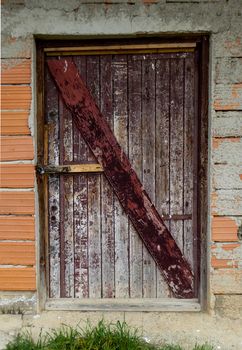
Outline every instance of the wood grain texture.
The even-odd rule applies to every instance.
[[[160,214],[163,215],[169,216],[170,210],[170,86],[171,82],[170,75],[170,59],[156,60],[156,75],[155,79],[156,83],[156,126],[155,135],[156,139],[155,146],[155,159],[156,163],[155,182],[155,192],[156,196],[155,201],[156,207]],[[157,268],[157,297],[165,297],[169,295],[169,291],[166,283],[160,271]],[[170,222],[165,222],[169,230],[170,228]]]
[[[0,164],[0,171],[1,175],[0,180],[0,187],[5,188],[33,188],[34,186],[34,178],[35,174],[34,170],[34,166],[30,164]]]
[[[127,311],[148,312],[152,311],[156,312],[159,311],[170,312],[168,311],[183,312],[189,311],[196,312],[201,312],[201,306],[197,299],[188,300],[160,298],[161,299],[151,299],[147,298],[143,299],[140,298],[132,299],[123,298],[110,300],[100,299],[93,300],[93,299],[80,300],[76,299],[64,298],[66,299],[53,299],[47,300],[46,306],[46,310],[86,311],[119,311],[123,312]]]
[[[60,173],[64,174],[73,173],[98,173],[103,171],[102,167],[98,164],[75,164],[73,165],[68,165],[52,166],[48,166],[40,167],[38,168],[40,172],[51,174],[51,173],[54,174]]]
[[[122,50],[133,50],[142,49],[140,50],[149,49],[156,49],[163,48],[167,49],[178,48],[192,48],[196,46],[196,44],[194,43],[157,43],[155,44],[140,44],[124,45],[126,44],[120,45],[113,45],[91,46],[71,47],[67,47],[57,48],[59,49],[48,47],[50,48],[45,48],[45,52],[54,52],[59,51],[63,52],[68,51],[66,52],[77,51],[88,51],[86,52],[95,51],[105,51],[109,52],[107,51],[117,50],[115,51]]]
[[[1,79],[1,83],[4,84],[30,84],[31,82],[31,60],[29,59],[2,59],[1,62],[2,68]]]
[[[196,253],[197,249],[197,240],[196,234],[197,229],[196,204],[197,206],[195,195],[197,198],[196,187],[193,182],[196,181],[197,175],[196,160],[197,154],[195,149],[197,144],[195,133],[195,121],[194,114],[195,116],[194,101],[194,74],[195,76],[194,67],[194,58],[187,58],[184,63],[184,136],[183,147],[184,157],[183,170],[184,174],[183,187],[184,194],[183,195],[183,214],[192,214],[192,220],[185,220],[183,226],[184,234],[183,240],[184,254],[188,260],[194,271],[194,267],[197,268],[197,257]]]
[[[191,247],[191,243],[196,243],[196,228],[193,235],[196,213],[193,213],[194,193],[192,194],[194,166],[193,162],[194,142],[193,120],[194,116],[194,55],[184,55],[180,59],[179,54],[148,54],[142,55],[102,56],[96,57],[88,56],[76,56],[72,58],[76,65],[83,80],[86,84],[110,127],[125,146],[130,162],[141,179],[145,178],[147,191],[168,228],[178,225],[183,226],[184,234],[180,236],[181,244],[190,263],[194,263],[196,246]],[[63,118],[63,106],[59,113],[58,91],[47,69],[46,74],[46,117],[49,139],[46,160],[49,164],[43,167],[49,179],[49,221],[50,293],[51,298],[60,297],[60,288],[64,278],[68,290],[74,278],[74,297],[82,299],[117,298],[116,287],[130,298],[135,298],[150,294],[156,298],[171,297],[171,293],[160,271],[148,254],[144,257],[142,240],[137,234],[130,220],[120,234],[120,220],[115,218],[114,203],[115,196],[113,190],[105,176],[89,176],[92,170],[103,170],[95,158],[84,140],[75,123],[70,123]],[[170,110],[173,80],[171,73],[171,60],[181,60],[183,64],[182,76],[176,86],[187,92],[182,94],[183,112],[183,131],[178,147],[183,151],[183,167],[180,171],[183,178],[182,195],[184,201],[180,205],[181,211],[170,215],[170,160],[173,156],[170,146],[172,129]],[[65,235],[66,231],[64,214],[66,206],[73,220],[68,221],[74,235],[70,246],[74,260],[71,278],[65,278],[65,254],[58,255],[66,245]],[[67,188],[73,193],[73,206],[64,205],[68,197],[65,193],[66,183],[73,179],[73,184]],[[122,248],[122,238],[118,237],[124,237],[124,253],[120,248],[120,257],[126,256],[127,262],[114,261],[117,254],[115,247]],[[65,161],[65,165],[59,165],[60,152],[69,157]],[[98,284],[101,288],[96,288],[93,278],[95,271],[101,280]],[[126,277],[115,276],[115,270],[125,271]],[[78,175],[79,170],[89,171],[85,174]],[[155,266],[152,271],[147,261]],[[148,278],[154,282],[147,284]],[[89,251],[93,251],[91,260]],[[95,250],[100,251],[95,257]],[[147,86],[152,90],[151,95]],[[59,178],[62,186],[58,184]]]
[[[115,231],[115,294],[116,298],[123,297],[129,298],[129,261],[128,250],[129,236],[128,219],[116,195],[114,198],[114,209]],[[127,55],[118,55],[114,58],[112,67],[113,69],[113,93],[114,133],[123,150],[127,153],[128,149],[128,122],[127,99]]]
[[[47,300],[46,306],[46,310],[86,311],[119,311],[123,312],[127,311],[148,312],[152,311],[155,312],[159,311],[170,312],[168,311],[183,312],[189,311],[196,312],[201,312],[201,306],[197,299],[188,300],[160,298],[161,299],[151,299],[147,298],[143,299],[139,298],[131,299],[124,298],[108,300],[102,299],[95,299],[97,300],[90,299],[82,300],[66,298],[64,299],[51,299]]]
[[[75,297],[80,298],[87,298],[89,294],[89,285],[88,262],[88,224],[87,226],[88,218],[88,190],[87,186],[88,182],[88,174],[83,174],[85,175],[74,176],[73,190],[74,192],[74,241],[75,245],[74,249],[75,253],[74,259],[75,273]],[[85,142],[74,123],[73,124],[73,161],[76,163],[88,163],[90,156],[89,150]],[[87,79],[87,61],[86,57],[77,57],[73,58],[85,83]]]
[[[33,242],[0,242],[0,264],[3,265],[34,265],[35,263],[35,243]]]
[[[60,297],[60,239],[59,235],[60,221],[60,181],[58,176],[53,175],[48,178],[48,200],[48,219],[46,225],[48,225],[49,234],[48,241],[48,248],[50,252],[47,262],[49,266],[48,276],[49,278],[49,297]],[[58,92],[49,74],[48,70],[45,70],[45,82],[46,86],[45,103],[45,136],[44,145],[49,149],[45,149],[45,158],[48,158],[48,163],[52,166],[59,166],[59,120],[58,113],[59,109],[58,98]]]
[[[49,273],[50,297],[60,297],[60,239],[59,235],[60,223],[60,200],[59,196],[60,196],[59,192],[60,188],[59,183],[59,177],[52,175],[54,176],[49,176],[48,187],[48,214],[49,218],[48,222],[49,236],[49,252],[50,250],[49,259]]]
[[[64,100],[75,115],[75,120],[83,135],[91,147],[94,153],[103,167],[107,177],[114,187],[124,207],[126,207],[123,194],[124,190],[128,190],[129,196],[133,181],[137,190],[142,188],[137,176],[131,168],[129,162],[124,153],[120,148],[96,106],[90,97],[88,92],[77,74],[74,64],[69,60],[58,61],[57,60],[48,61],[49,68],[56,79],[57,84],[61,90]],[[138,194],[140,190],[131,194],[136,203],[143,203],[144,207],[136,208],[129,204],[129,215],[139,232],[144,231],[144,236],[147,244],[154,257],[154,246],[152,242],[157,241],[157,253],[154,258],[163,270],[170,287],[173,286],[173,293],[178,296],[190,296],[193,294],[191,290],[191,276],[190,268],[184,260],[174,241],[171,243],[168,230],[164,227],[158,213],[152,205],[146,194],[142,192]],[[136,210],[138,209],[143,220],[148,220],[148,232],[140,221],[136,220],[137,215]],[[117,191],[117,187],[123,182],[125,176],[125,187],[122,187],[122,194]],[[152,222],[146,214],[146,210],[151,210],[151,216],[156,220]],[[112,172],[115,168],[119,170],[119,175],[114,179]],[[163,231],[162,235],[156,235],[156,225],[160,226],[159,230]],[[163,253],[161,258],[159,251],[163,246]],[[175,270],[171,273],[169,267],[172,266]],[[64,83],[69,85],[67,90],[64,86]],[[72,89],[72,97],[70,100],[70,89]],[[105,134],[110,136],[104,141]],[[174,248],[170,252],[169,244]],[[118,158],[114,158],[114,149],[116,154]],[[128,171],[123,172],[123,167]],[[64,70],[64,64],[67,64]],[[82,112],[80,118],[80,109]],[[85,123],[88,119],[88,125]],[[95,147],[93,143],[95,139]],[[88,107],[86,100],[88,100]]]
[[[25,112],[19,111],[20,112],[12,111],[2,111],[1,114],[1,135],[29,135],[30,133],[30,129],[28,125],[28,120],[29,114],[26,110]]]
[[[19,160],[32,160],[34,157],[33,141],[32,137],[28,136],[5,136],[1,138],[1,143],[0,158],[2,161]]]
[[[35,222],[33,217],[25,216],[20,217],[10,216],[0,216],[0,240],[34,240],[35,238]]]
[[[87,180],[88,175],[75,175],[74,178],[74,183],[73,187],[74,195],[74,230],[75,254],[74,258],[75,274],[75,297],[80,298],[87,298],[89,294],[88,267],[88,230],[87,219],[88,215]]]
[[[11,214],[22,214],[22,215],[26,214],[35,215],[35,211],[34,192],[29,192],[25,191],[21,192],[14,192],[10,191],[12,192],[0,192],[0,214],[6,215]]]
[[[142,63],[142,131],[141,135],[142,143],[142,181],[144,188],[148,195],[152,203],[155,203],[155,150],[156,134],[156,107],[155,103],[156,89],[156,85],[155,60],[144,61]],[[143,245],[143,298],[149,298],[156,297],[156,264],[145,245]]]
[[[114,192],[105,176],[101,176],[101,189],[102,201],[101,210],[102,224],[101,228],[102,234],[102,298],[115,298],[115,229],[114,206]],[[100,57],[100,108],[112,130],[113,130],[113,81],[112,58],[111,56]]]
[[[31,267],[27,268],[0,268],[0,290],[5,291],[32,291],[36,290],[36,273],[35,268],[29,268]]]
[[[31,87],[22,85],[17,86],[11,85],[3,85],[1,89],[1,95],[2,101],[1,108],[5,110],[28,110],[30,109],[31,101]]]
[[[184,63],[183,59],[172,59],[170,69],[171,88],[170,93],[170,122],[171,126],[170,131],[170,214],[179,214],[183,213],[183,195],[184,197],[183,188],[184,181],[183,166],[183,158],[184,154],[183,145],[183,133],[184,127],[183,118],[184,88],[183,84],[184,74]],[[183,222],[173,221],[171,223],[170,229],[181,251],[183,251]]]
[[[74,240],[73,223],[73,176],[66,176],[64,175],[60,177],[60,191],[61,195],[60,200],[60,214],[61,236],[60,259],[61,263],[60,278],[61,288],[60,292],[62,297],[74,297],[74,255],[73,244]],[[73,146],[72,148],[73,137],[72,118],[70,113],[61,99],[59,99],[60,129],[60,137],[62,141],[60,145],[60,164],[67,164],[73,161]]]
[[[128,104],[129,112],[129,159],[134,169],[139,177],[142,178],[142,143],[142,88],[141,84],[142,80],[142,62],[138,61],[136,62],[129,57],[128,68],[129,106]],[[129,244],[130,266],[130,298],[142,298],[143,294],[143,244],[131,222],[130,227],[130,240]]]
[[[95,175],[89,174],[88,177],[87,191],[88,191],[87,197],[88,203],[88,243],[89,271],[89,298],[100,298],[102,290],[101,285],[101,269],[102,263],[101,240],[101,200],[100,194],[101,184],[100,175]],[[86,83],[89,90],[98,105],[100,105],[100,81],[99,58],[98,56],[87,56],[86,69]],[[88,150],[88,161],[92,161],[94,157],[89,147]]]

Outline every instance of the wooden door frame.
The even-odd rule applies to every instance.
[[[198,199],[197,197],[198,207],[198,246],[200,246],[197,259],[200,269],[199,273],[200,279],[199,295],[198,300],[160,299],[140,299],[96,300],[88,299],[83,304],[83,300],[63,299],[56,301],[47,301],[48,289],[48,285],[47,281],[48,275],[48,204],[46,200],[47,196],[47,185],[46,176],[39,176],[37,173],[37,185],[39,205],[39,228],[37,244],[38,248],[37,275],[37,285],[38,307],[39,311],[46,309],[76,310],[147,311],[195,311],[206,310],[208,303],[207,292],[208,288],[207,277],[207,232],[208,210],[208,88],[209,66],[209,39],[208,35],[182,35],[180,36],[162,36],[138,38],[120,38],[116,37],[112,38],[84,38],[76,40],[50,40],[36,39],[37,63],[37,82],[36,86],[37,96],[37,164],[44,164],[46,160],[44,159],[46,146],[45,140],[44,119],[44,84],[45,56],[46,52],[62,52],[66,50],[75,51],[80,45],[88,50],[88,48],[98,47],[99,53],[111,46],[121,45],[122,47],[119,52],[125,52],[126,45],[141,45],[144,51],[146,47],[150,50],[156,46],[165,49],[166,46],[171,51],[171,44],[178,43],[176,50],[185,46],[190,47],[195,46],[195,51],[197,55],[199,69],[198,76],[198,93],[196,97],[198,106],[197,129],[200,131],[197,136],[198,142],[198,162],[197,166],[198,172],[197,185]],[[100,46],[103,46],[103,50],[100,50]]]

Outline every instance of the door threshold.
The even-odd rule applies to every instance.
[[[65,298],[60,298],[56,299],[52,298],[47,300],[45,306],[45,310],[80,311],[144,311],[148,311],[185,312],[201,312],[201,306],[198,299],[157,299],[153,298],[137,299],[87,299]]]

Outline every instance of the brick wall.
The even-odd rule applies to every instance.
[[[33,139],[28,125],[28,121],[30,113],[32,96],[31,89],[31,61],[30,57],[14,57],[12,58],[2,58],[1,63],[2,67],[1,94],[1,160],[0,167],[1,177],[0,186],[1,190],[0,195],[0,289],[4,291],[27,291],[36,289],[35,274],[35,228],[34,221],[35,209],[34,186],[34,167],[33,162],[34,156]]]
[[[235,294],[242,293],[242,263],[241,259],[242,255],[242,247],[238,237],[238,229],[241,224],[242,208],[242,122],[242,46],[241,36],[224,37],[219,43],[219,49],[214,51],[214,68],[213,77],[214,89],[212,111],[212,144],[211,161],[212,183],[211,203],[212,223],[211,262],[211,287],[214,294],[217,295]],[[214,49],[218,48],[218,42],[215,42]]]

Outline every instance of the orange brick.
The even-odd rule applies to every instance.
[[[2,66],[2,72],[1,76],[2,80],[2,84],[30,84],[31,82],[31,60],[29,59],[3,59],[1,60]]]
[[[211,204],[212,214],[216,214],[216,203],[218,196],[219,195],[215,192],[214,191],[211,195]]]
[[[1,113],[1,135],[22,135],[26,134],[26,135],[30,134],[30,130],[28,124],[28,120],[29,114],[27,111],[23,112],[7,111],[5,111]]]
[[[220,145],[221,143],[221,139],[219,138],[213,138],[212,141],[212,147],[213,149],[217,149]]]
[[[35,246],[34,242],[0,242],[0,264],[3,265],[34,265],[35,263]]]
[[[36,290],[36,275],[35,268],[31,267],[33,268],[0,268],[0,290],[5,291],[3,290],[10,291],[21,291]]]
[[[241,38],[239,37],[234,38],[236,39],[230,40],[225,40],[224,43],[224,48],[229,50],[229,56],[235,56],[239,57],[242,51],[242,45]]]
[[[34,240],[35,238],[35,226],[34,217],[26,216],[27,217],[13,216],[0,216],[0,240]]]
[[[241,141],[241,137],[233,137],[227,138],[229,137],[226,137],[222,138],[214,138],[212,139],[212,143],[213,149],[217,149],[223,142],[232,142],[236,143]]]
[[[221,84],[217,84],[215,88],[214,105],[214,109],[219,111],[220,110],[225,110],[223,111],[230,110],[240,110],[242,106],[242,84],[238,83],[234,84],[226,85]]]
[[[212,267],[216,269],[223,268],[237,268],[238,266],[238,262],[231,259],[218,259],[214,256],[212,256],[211,263]]]
[[[238,227],[235,220],[232,219],[227,217],[214,217],[212,221],[212,241],[225,242],[238,241],[237,233]]]
[[[34,153],[32,137],[28,136],[11,136],[7,137],[7,136],[1,138],[1,149],[0,158],[2,161],[15,160],[32,160],[34,157]]]
[[[234,250],[235,249],[241,246],[240,245],[239,243],[236,244],[235,242],[234,244],[230,244],[222,245],[222,249],[226,251]]]
[[[25,86],[21,85],[17,86],[14,85],[12,86],[3,85],[1,89],[1,108],[7,110],[28,110],[30,109],[31,101],[31,87],[29,86]]]
[[[0,172],[1,176],[0,181],[0,187],[5,188],[33,188],[34,186],[34,166],[30,164],[0,164]]]
[[[34,192],[28,192],[24,191],[22,192],[18,192],[12,191],[14,192],[0,192],[0,214],[6,215],[13,214],[29,214],[33,215],[35,211],[34,194]]]

